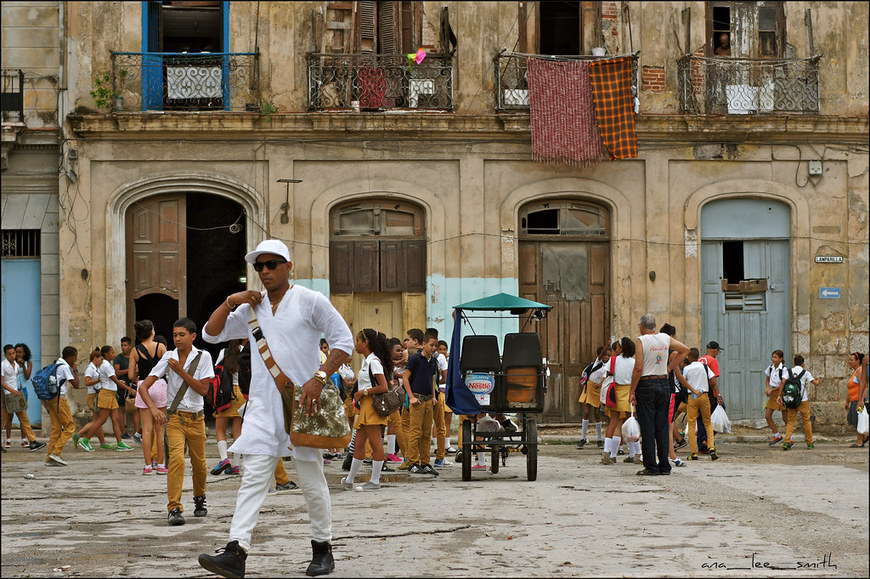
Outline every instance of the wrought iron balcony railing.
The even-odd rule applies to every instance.
[[[575,55],[535,55],[507,52],[501,52],[494,57],[496,80],[496,111],[529,110],[528,59],[533,58],[568,60],[599,60],[611,58],[616,56]],[[638,54],[618,55],[632,57],[632,95],[636,100],[638,95],[637,82],[637,68]]]
[[[111,52],[112,70],[110,101],[107,105],[115,111],[158,111],[169,110],[192,111],[234,111],[259,110],[260,105],[258,53],[143,53]]]
[[[308,86],[309,106],[310,110],[384,110],[389,109],[452,110],[454,99],[453,57],[449,54],[428,54],[421,63],[409,65],[405,54],[324,54],[314,53],[308,55]]]
[[[686,55],[678,59],[678,71],[681,111],[694,114],[753,114],[796,113],[819,114],[819,55],[800,59],[764,59],[717,57],[703,57]]]
[[[25,119],[24,116],[24,94],[23,89],[25,80],[25,76],[23,71],[19,69],[2,69],[2,93],[0,93],[0,109],[2,109],[2,120],[5,121],[23,123]]]

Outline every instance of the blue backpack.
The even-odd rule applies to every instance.
[[[31,382],[38,399],[43,400],[50,400],[59,396],[61,386],[57,383],[56,372],[59,363],[55,362],[46,366],[31,378]]]

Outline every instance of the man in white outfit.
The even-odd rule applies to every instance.
[[[249,325],[252,307],[276,365],[295,383],[303,385],[303,394],[299,402],[310,416],[320,411],[320,396],[323,385],[353,350],[353,338],[349,327],[327,298],[320,293],[288,283],[292,264],[287,246],[279,240],[265,240],[244,258],[254,266],[266,291],[266,295],[250,290],[233,294],[213,312],[203,330],[204,339],[211,343],[248,338],[252,344],[256,342]],[[252,353],[251,383],[242,436],[227,450],[245,455],[245,469],[230,530],[230,542],[215,555],[200,554],[199,562],[206,569],[224,577],[243,577],[252,534],[262,505],[267,497],[272,475],[278,462],[285,456],[293,456],[311,522],[313,558],[306,571],[309,576],[326,575],[335,568],[331,548],[331,509],[329,491],[324,474],[321,449],[302,447],[291,448],[289,436],[285,430],[281,398],[275,382],[259,352]],[[319,344],[321,336],[333,347],[325,362],[321,363]]]

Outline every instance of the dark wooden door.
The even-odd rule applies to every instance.
[[[585,365],[594,357],[596,347],[608,342],[609,297],[609,242],[563,241],[520,241],[519,290],[520,296],[553,306],[546,321],[538,326],[544,353],[551,367],[542,422],[549,423],[579,422],[579,377]]]

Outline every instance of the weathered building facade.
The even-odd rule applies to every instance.
[[[320,290],[331,298],[355,331],[370,325],[400,337],[410,327],[435,327],[449,334],[453,305],[502,291],[550,303],[556,308],[541,329],[552,373],[544,422],[576,422],[578,377],[598,346],[614,337],[635,335],[638,317],[648,311],[678,327],[678,338],[697,348],[714,339],[722,345],[722,383],[732,420],[760,421],[765,369],[774,348],[801,355],[822,384],[811,392],[817,424],[840,427],[849,351],[868,351],[868,7],[853,2],[482,2],[54,2],[59,59],[54,188],[46,216],[57,206],[58,259],[43,251],[40,271],[60,278],[56,325],[42,310],[44,359],[69,342],[81,350],[131,334],[134,319],[148,316],[164,328],[182,314],[201,324],[230,291],[257,286],[255,273],[239,265],[243,254],[267,236],[286,240],[292,252],[295,282]],[[635,56],[638,157],[583,167],[532,162],[527,61],[537,55],[586,56],[595,48]],[[4,123],[3,228],[30,229],[11,218],[12,208],[30,203],[24,146],[38,113],[24,84],[26,128],[8,150]],[[15,15],[19,28],[43,22],[20,2],[4,3],[3,66],[35,74],[5,33]],[[513,321],[477,322],[473,330],[490,334],[516,329]],[[419,63],[407,56],[421,47],[428,55]],[[51,302],[51,284],[42,284],[42,303]],[[722,34],[730,39],[729,55],[723,54]]]

